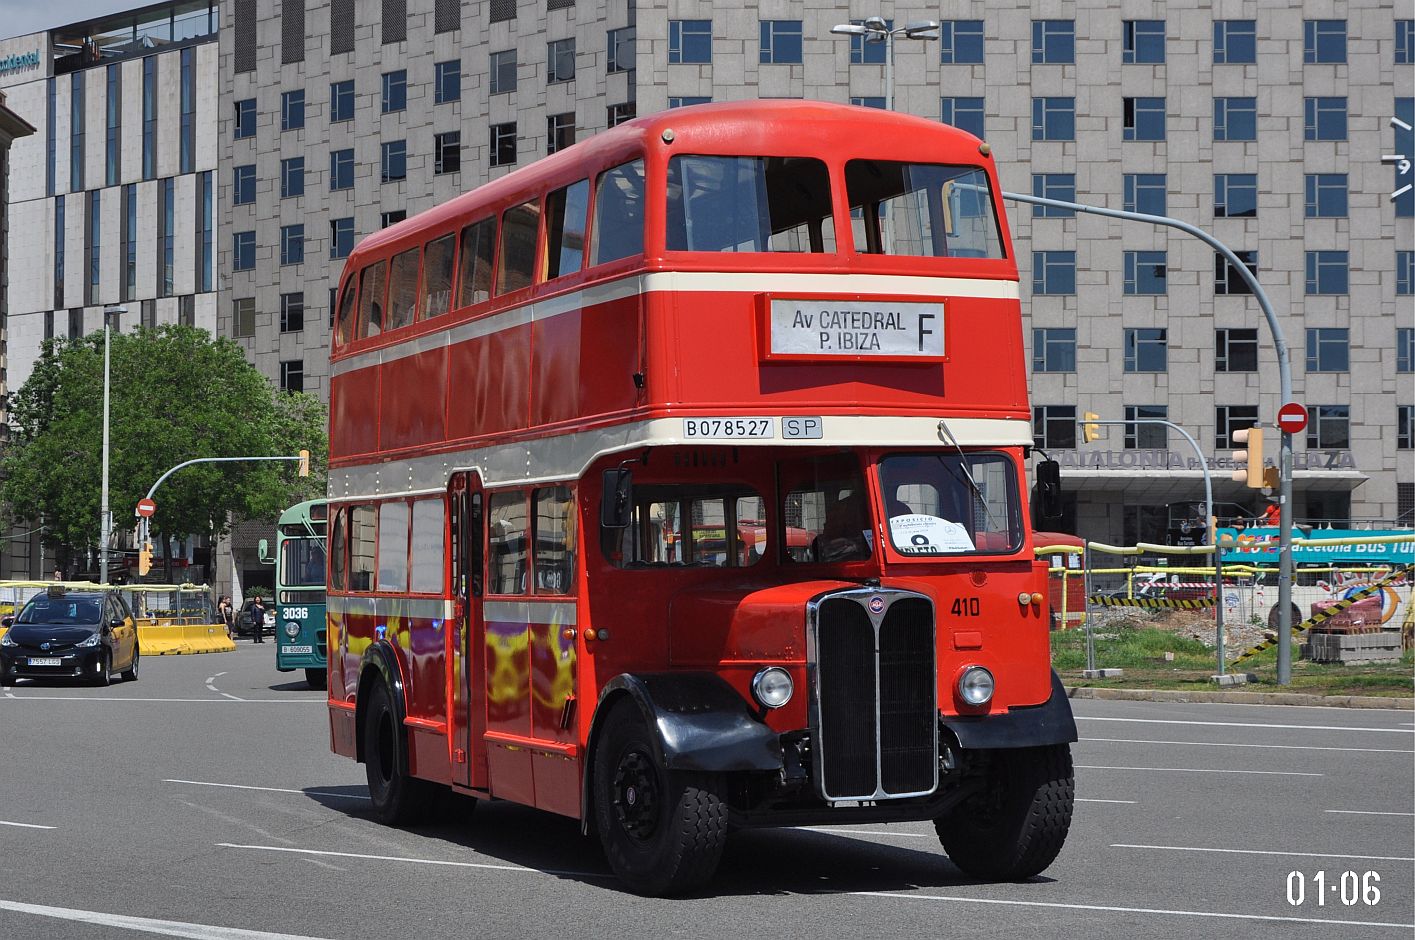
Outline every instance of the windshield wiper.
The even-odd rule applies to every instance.
[[[997,531],[996,522],[985,498],[969,470],[967,457],[944,419],[939,419],[938,427],[945,442],[954,447],[960,458],[959,466],[978,504],[982,507],[988,531]],[[943,467],[958,480],[958,475],[944,462]]]

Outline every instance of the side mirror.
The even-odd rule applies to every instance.
[[[274,564],[274,559],[269,554],[269,547],[267,539],[262,538],[258,542],[258,555],[259,561],[263,564]]]
[[[1060,464],[1056,461],[1049,458],[1038,463],[1035,470],[1036,480],[1037,508],[1038,515],[1044,520],[1057,520],[1062,514],[1060,472]]]
[[[108,626],[111,629],[117,629],[122,627],[126,622],[120,618],[115,618],[110,620]]]
[[[600,517],[601,526],[605,528],[625,528],[629,526],[632,513],[632,473],[627,467],[604,470]]]
[[[0,618],[0,627],[3,627],[7,629],[13,626],[16,618],[12,615],[6,615]]]

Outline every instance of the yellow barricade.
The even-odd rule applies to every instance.
[[[139,647],[143,655],[191,654],[235,651],[235,643],[226,635],[224,625],[182,624],[159,621],[139,621]]]

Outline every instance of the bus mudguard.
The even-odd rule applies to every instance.
[[[386,640],[377,640],[369,646],[362,656],[359,670],[360,680],[356,701],[355,728],[360,729],[357,735],[357,749],[356,760],[362,763],[365,759],[362,730],[367,698],[364,691],[371,682],[382,681],[389,691],[393,704],[400,719],[398,725],[400,732],[399,746],[406,753],[406,730],[401,719],[407,715],[404,687],[396,651]]]
[[[1005,714],[979,717],[951,716],[944,718],[943,723],[957,738],[959,746],[964,749],[991,749],[1018,748],[1077,742],[1078,734],[1068,697],[1057,673],[1053,669],[1051,695],[1047,702],[1031,707],[1014,707]]]

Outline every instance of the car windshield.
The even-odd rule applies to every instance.
[[[18,619],[17,623],[37,623],[75,625],[96,625],[100,623],[101,604],[99,599],[91,597],[53,597],[42,595],[31,599],[23,609]]]
[[[1006,454],[996,452],[904,454],[890,455],[879,462],[879,475],[890,540],[897,552],[910,556],[935,556],[965,553],[1012,553],[1021,546],[1022,533],[1018,491],[1014,464]]]

